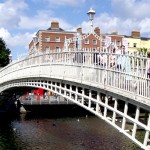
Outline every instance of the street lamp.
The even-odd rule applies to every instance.
[[[93,33],[93,25],[94,15],[96,14],[94,10],[91,8],[90,9],[87,13],[87,14],[89,17],[89,18],[91,25],[91,29],[90,33]]]
[[[9,57],[9,63],[13,62],[12,61],[12,54],[10,53],[8,57]]]

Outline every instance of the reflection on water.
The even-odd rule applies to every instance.
[[[21,115],[20,117],[11,119],[9,117],[8,119],[0,118],[0,150],[139,150],[139,148],[124,136],[116,130],[102,120],[94,116],[90,116],[86,117],[87,116],[77,117],[48,117],[32,115],[30,113],[26,115]]]

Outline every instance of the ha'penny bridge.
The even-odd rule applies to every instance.
[[[150,149],[149,147],[150,125],[150,77],[147,72],[150,65],[150,58],[148,58],[146,53],[135,53],[133,54],[126,52],[118,54],[111,49],[106,47],[86,49],[79,48],[69,49],[69,43],[78,39],[74,38],[65,44],[65,49],[60,52],[53,51],[49,53],[33,54],[19,60],[14,61],[7,66],[0,70],[0,92],[2,92],[23,87],[41,88],[54,93],[60,97],[67,100],[66,104],[73,103],[89,111],[105,121],[125,135],[140,147],[146,150]],[[51,98],[47,97],[39,100],[40,105],[46,104],[49,105],[53,103]],[[101,38],[91,31],[87,36],[82,37],[81,40],[92,34],[96,36],[99,41]],[[61,99],[58,99],[58,105],[61,105]],[[118,59],[122,60],[121,61],[118,68]],[[30,100],[30,106],[35,102]],[[139,134],[141,135],[139,139]]]
[[[70,102],[78,105],[89,111],[105,121],[117,129],[144,149],[148,149],[147,146],[149,142],[150,122],[150,79],[147,73],[149,59],[146,55],[136,54],[121,54],[120,57],[125,60],[124,67],[118,69],[114,63],[114,67],[110,62],[112,56],[118,58],[117,54],[112,53],[105,51],[99,51],[97,50],[93,51],[87,50],[77,51],[73,51],[68,51],[56,53],[57,52],[50,53],[46,53],[28,57],[24,59],[11,63],[0,71],[0,92],[14,88],[27,87],[42,88],[57,94]],[[142,129],[143,138],[138,140],[137,136],[141,131]],[[41,99],[40,104],[44,103],[45,99]],[[50,104],[52,100],[48,98]],[[103,59],[101,59],[105,57],[105,63]]]

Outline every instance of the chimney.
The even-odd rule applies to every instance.
[[[110,34],[112,35],[118,35],[118,33],[119,32],[115,31]]]
[[[99,36],[100,36],[100,31],[99,27],[96,27],[94,30],[95,33]]]
[[[82,28],[80,27],[78,28],[77,29],[77,33],[83,34],[82,33]]]
[[[59,23],[56,21],[52,21],[51,24],[51,29],[59,29]]]
[[[131,36],[134,38],[140,38],[140,32],[138,31],[132,31]]]

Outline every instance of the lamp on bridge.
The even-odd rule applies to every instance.
[[[90,33],[93,33],[93,25],[94,15],[96,14],[94,10],[91,8],[90,9],[87,13],[87,14],[89,17],[89,18],[91,25],[91,29]]]
[[[10,53],[8,57],[9,57],[9,63],[13,62],[12,61],[12,54]]]

